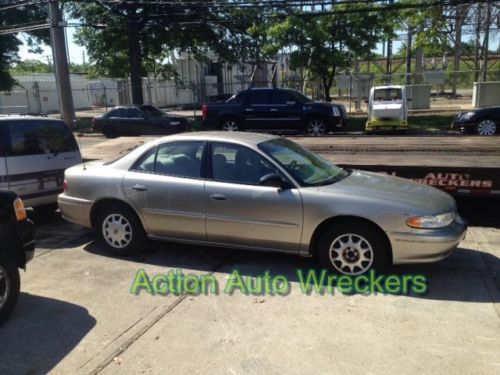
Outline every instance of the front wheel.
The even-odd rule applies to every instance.
[[[491,136],[495,134],[497,130],[497,127],[495,123],[491,120],[486,119],[486,120],[481,121],[477,126],[477,134],[481,136]]]
[[[307,121],[306,129],[306,133],[311,136],[321,136],[327,133],[327,127],[324,121],[320,118],[312,118]]]
[[[100,237],[108,252],[115,255],[128,255],[140,252],[145,246],[147,241],[146,234],[138,217],[132,210],[122,206],[113,204],[106,207],[99,212],[97,223],[97,229]]]
[[[372,268],[382,272],[387,265],[389,249],[382,235],[374,228],[365,225],[365,223],[352,221],[330,226],[324,230],[319,239],[317,251],[317,255],[322,267],[336,272],[341,274],[353,276],[363,274]]]
[[[20,289],[20,283],[19,272],[16,264],[12,260],[8,259],[0,258],[0,326],[5,322],[12,312],[18,300]]]

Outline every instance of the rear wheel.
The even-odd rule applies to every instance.
[[[108,252],[115,255],[129,255],[142,251],[147,242],[146,234],[139,219],[135,213],[130,209],[118,204],[112,204],[100,210],[97,221],[96,227],[100,237]]]
[[[315,136],[321,136],[327,133],[327,127],[325,122],[323,119],[316,117],[312,117],[314,118],[310,118],[307,122],[306,128],[306,132],[308,135]]]
[[[495,134],[497,130],[497,127],[494,121],[487,119],[482,121],[477,125],[477,134],[483,136],[491,136]]]
[[[222,122],[222,130],[225,131],[238,131],[240,130],[240,126],[239,121],[233,118],[227,118],[229,119],[224,119]]]
[[[12,312],[18,300],[20,289],[20,283],[19,272],[16,264],[10,259],[0,258],[0,326],[5,322]]]
[[[104,127],[102,131],[104,136],[107,138],[116,138],[117,136],[116,131],[112,128],[108,127]]]
[[[346,275],[358,275],[366,273],[370,269],[375,269],[378,271],[383,271],[387,265],[389,257],[389,249],[383,237],[376,228],[368,226],[363,222],[353,221],[349,221],[327,227],[321,234],[318,242],[317,255],[322,267]]]

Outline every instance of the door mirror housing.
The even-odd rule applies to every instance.
[[[289,185],[282,177],[275,173],[270,173],[261,177],[260,182],[259,180],[260,185],[264,186],[275,187],[281,189],[286,189],[290,187]]]

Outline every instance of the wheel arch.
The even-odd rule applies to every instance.
[[[122,200],[114,198],[104,198],[99,200],[94,203],[91,209],[90,216],[90,221],[92,228],[97,228],[97,220],[99,216],[99,212],[105,207],[111,205],[117,205],[122,207],[130,211],[138,218],[144,229],[146,228],[145,224],[142,218],[132,206],[128,203]]]
[[[393,255],[391,243],[386,233],[379,225],[372,221],[366,218],[358,216],[350,215],[341,215],[332,217],[326,219],[317,226],[313,233],[309,246],[309,252],[311,255],[315,255],[318,248],[318,244],[321,233],[329,227],[339,224],[339,223],[350,222],[356,223],[371,227],[377,231],[382,237],[386,243],[388,251],[389,263],[392,264],[393,262]]]

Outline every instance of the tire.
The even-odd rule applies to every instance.
[[[495,135],[497,131],[497,127],[495,122],[491,120],[487,119],[485,119],[478,123],[476,130],[477,134],[481,136],[491,136]]]
[[[373,227],[369,226],[364,222],[352,220],[329,226],[320,234],[316,251],[316,254],[320,263],[323,268],[342,274],[351,276],[363,274],[372,269],[379,271],[383,271],[388,264],[390,250],[386,241],[380,231]]]
[[[0,326],[8,319],[15,307],[19,298],[20,288],[20,280],[18,268],[14,261],[10,259],[0,258]]]
[[[49,215],[54,213],[54,212],[58,210],[58,204],[56,203],[49,203],[51,204],[46,204],[38,206],[35,207],[35,212],[42,215]]]
[[[97,217],[96,226],[100,240],[105,246],[106,251],[111,254],[121,256],[129,255],[138,253],[142,251],[147,243],[147,237],[141,222],[133,210],[119,204],[111,204],[102,208],[99,212]]]
[[[234,118],[227,118],[222,120],[221,129],[224,131],[238,131],[242,130],[239,120],[238,120]]]
[[[102,131],[104,136],[109,139],[117,138],[117,136],[116,131],[112,128],[108,127],[104,127]]]
[[[322,118],[318,117],[312,117],[307,120],[305,131],[307,135],[314,136],[320,136],[324,135],[328,133],[328,128],[326,123]]]

